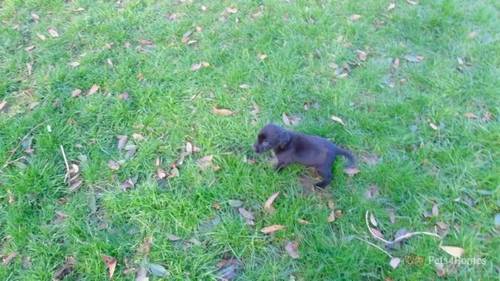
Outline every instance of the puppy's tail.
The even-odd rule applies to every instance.
[[[345,149],[344,149],[337,147],[336,155],[341,155],[345,157],[348,161],[346,167],[353,168],[351,167],[356,167],[356,162],[355,158],[351,152]]]

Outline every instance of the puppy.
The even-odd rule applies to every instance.
[[[320,137],[307,135],[290,131],[274,124],[268,124],[259,132],[257,141],[253,146],[256,153],[262,153],[272,148],[279,162],[275,167],[278,171],[293,163],[299,163],[306,166],[315,168],[323,180],[315,184],[317,187],[324,188],[332,181],[332,167],[337,156],[342,155],[348,159],[347,167],[355,167],[355,159],[351,152],[347,150],[338,147],[328,140]]]

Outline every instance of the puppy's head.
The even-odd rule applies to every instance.
[[[257,141],[254,145],[254,149],[256,153],[261,153],[274,148],[280,147],[284,148],[289,142],[291,138],[291,134],[285,129],[273,124],[269,124],[262,128],[258,135]]]

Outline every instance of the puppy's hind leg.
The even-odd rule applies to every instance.
[[[331,167],[326,168],[322,168],[321,170],[318,170],[318,172],[323,179],[323,180],[314,185],[320,188],[325,188],[331,182],[333,177],[332,174]]]

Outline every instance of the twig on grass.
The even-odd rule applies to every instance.
[[[69,178],[70,174],[70,170],[68,161],[66,157],[66,155],[64,149],[62,145],[60,145],[60,149],[63,157],[66,168],[66,172],[65,174],[64,181],[65,181]]]
[[[373,243],[363,239],[355,236],[355,238],[368,244],[376,248],[384,253],[392,259],[393,257],[390,253]]]
[[[369,231],[372,235],[375,238],[387,244],[391,245],[401,241],[405,239],[407,239],[413,236],[420,235],[425,235],[435,237],[439,239],[441,239],[441,238],[438,234],[429,232],[413,232],[407,233],[401,236],[396,238],[392,241],[385,240],[385,239],[376,235],[373,231],[369,225],[369,211],[366,211],[365,218],[365,222],[367,227]]]
[[[17,145],[10,153],[6,160],[0,169],[1,170],[2,170],[11,164],[22,158],[23,157],[11,161],[12,158],[16,152],[21,146],[23,141],[30,135],[38,128],[46,122],[47,121],[43,121],[35,126],[29,130],[27,134],[23,136]]]

